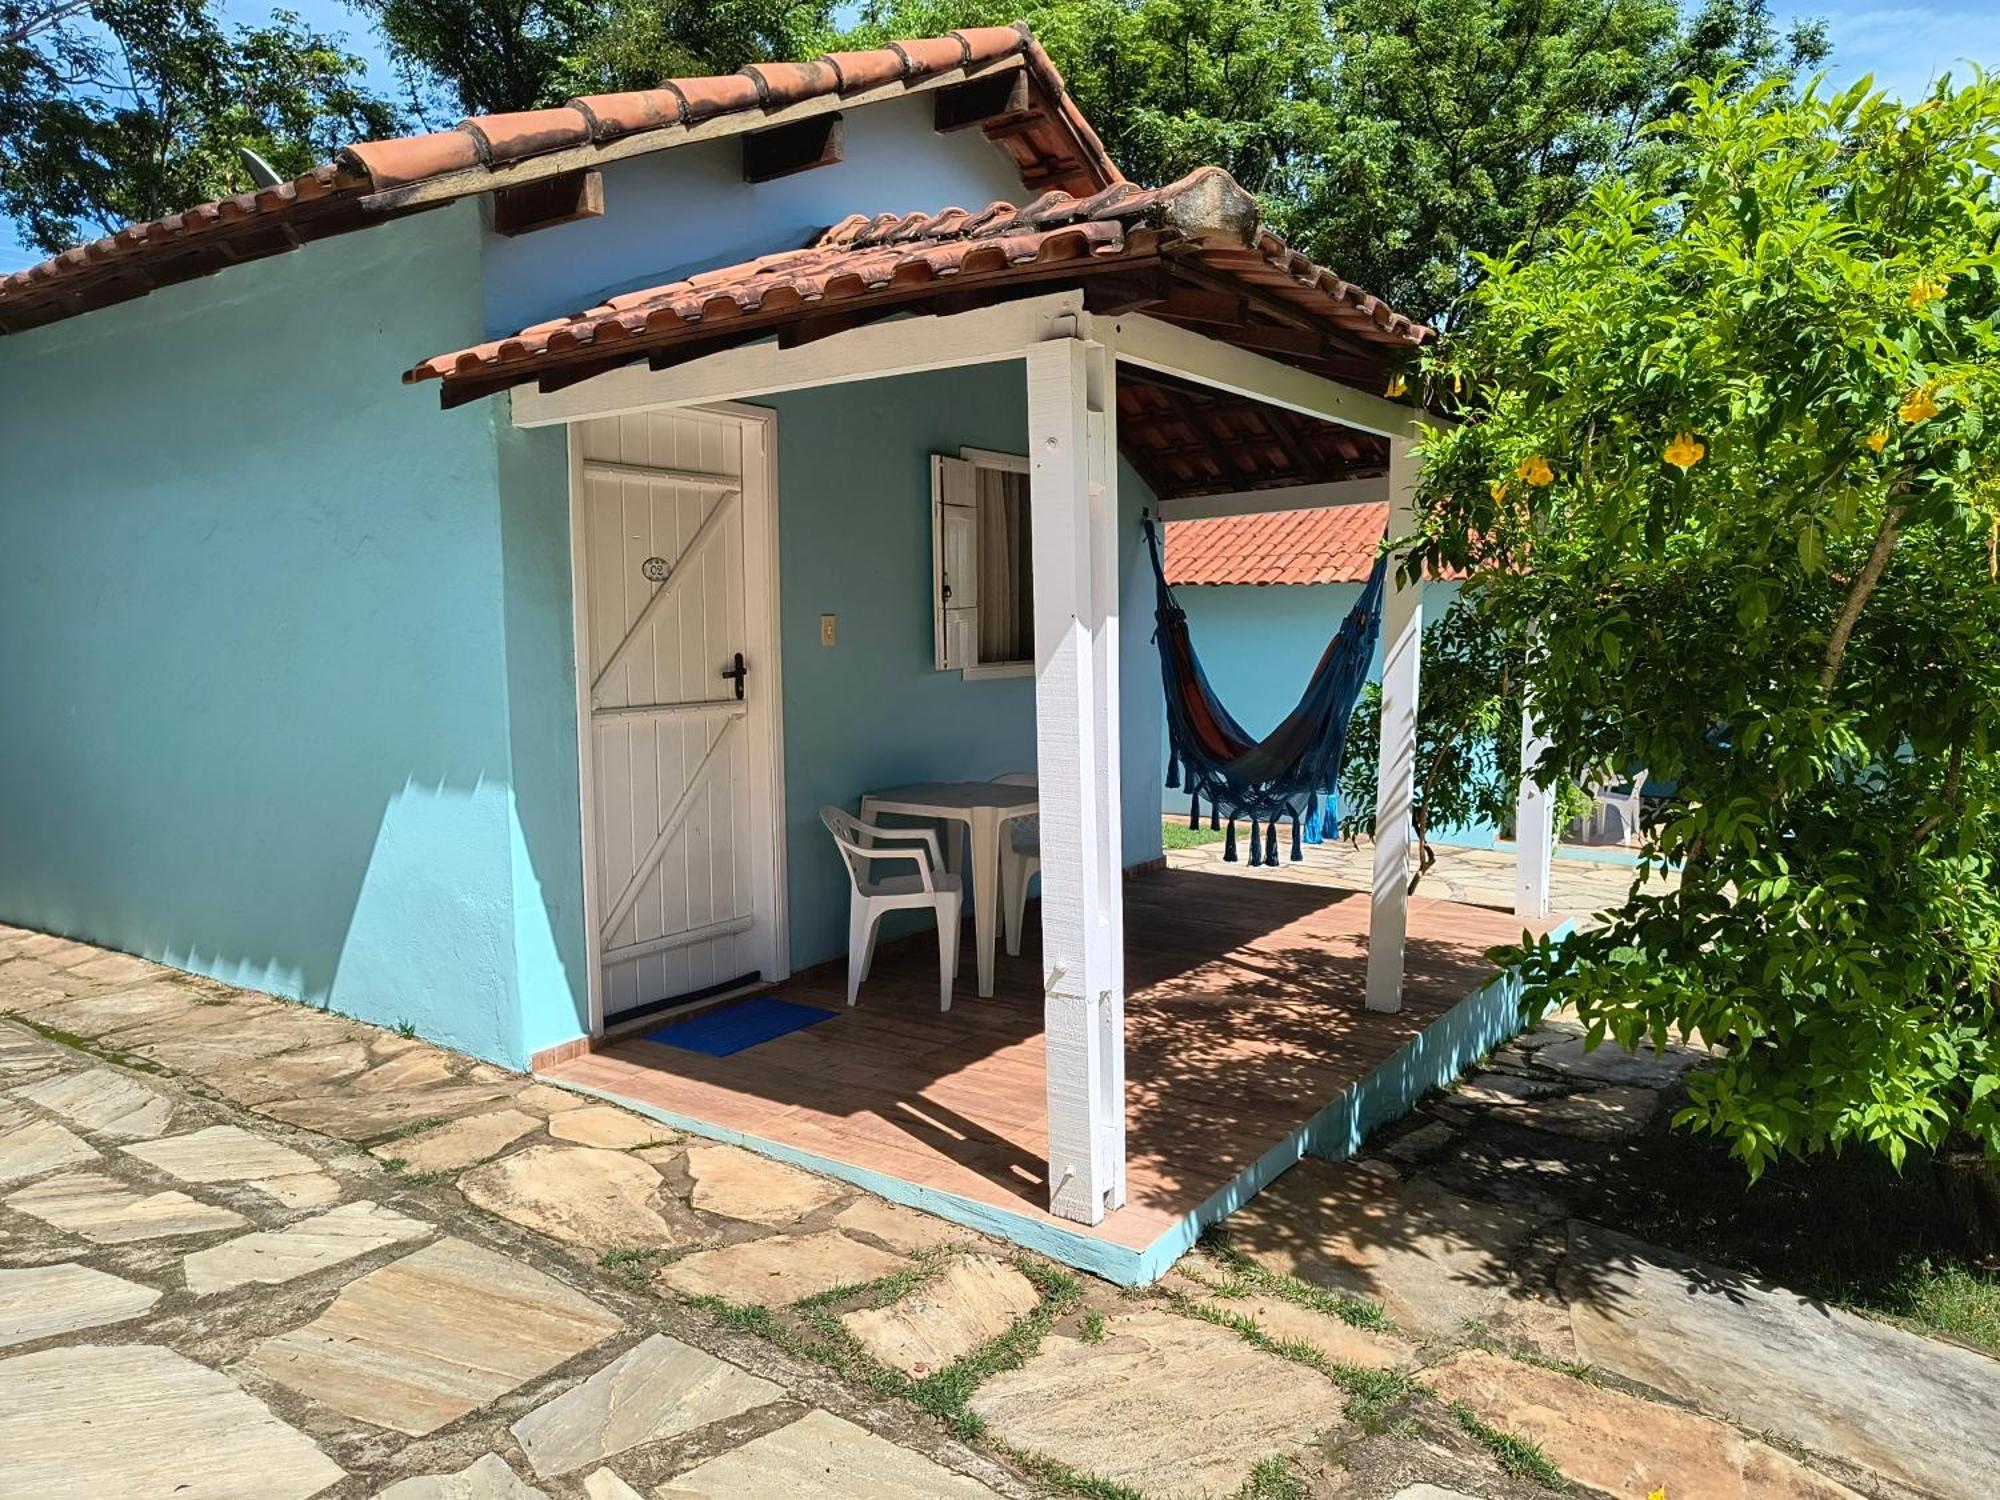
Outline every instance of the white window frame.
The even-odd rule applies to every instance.
[[[938,469],[934,464],[932,501],[934,662],[938,671],[955,671],[966,681],[1033,677],[1035,670],[1033,655],[1016,662],[949,665],[945,635],[948,628],[943,593],[945,558],[944,500]],[[1028,456],[969,446],[960,447],[957,458],[978,467],[1031,477],[1032,469]],[[976,555],[973,570],[977,573]]]

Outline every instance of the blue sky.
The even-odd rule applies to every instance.
[[[1922,0],[1892,5],[1879,0],[1820,0],[1816,3],[1793,4],[1780,0],[1773,8],[1782,16],[1817,16],[1827,21],[1833,45],[1831,74],[1842,83],[1872,72],[1878,85],[1905,97],[1918,96],[1940,72],[1957,69],[1968,59],[2000,68],[2000,5],[1988,0],[1954,4]],[[353,49],[370,59],[373,81],[383,92],[394,93],[395,83],[365,25],[339,0],[287,0],[286,6],[325,31],[346,33]],[[16,269],[40,258],[20,245],[8,226],[0,223],[0,270]],[[251,0],[230,0],[228,11],[240,20],[260,19],[271,8]]]

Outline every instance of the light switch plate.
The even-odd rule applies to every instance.
[[[831,647],[837,645],[836,615],[830,613],[820,615],[820,638],[822,646]]]

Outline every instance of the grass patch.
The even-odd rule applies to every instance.
[[[11,1020],[32,1030],[44,1039],[86,1055],[95,1057],[128,1070],[162,1077],[171,1075],[169,1070],[141,1056],[124,1052],[93,1039],[19,1015],[11,1015]]]
[[[1078,1471],[1057,1461],[995,1441],[988,1444],[991,1449],[1010,1461],[1048,1489],[1057,1493],[1081,1497],[1085,1500],[1147,1500],[1144,1496],[1127,1486]]]
[[[1196,848],[1225,841],[1226,833],[1222,830],[1210,830],[1205,820],[1200,828],[1190,828],[1186,820],[1163,819],[1162,838],[1164,850]]]
[[[1202,1247],[1225,1267],[1230,1277],[1215,1289],[1220,1295],[1233,1298],[1263,1293],[1336,1318],[1352,1326],[1378,1332],[1395,1332],[1396,1324],[1378,1304],[1351,1295],[1323,1288],[1268,1269],[1232,1248],[1225,1231],[1212,1230],[1202,1238]]]
[[[408,1019],[399,1019],[394,1028],[397,1035],[405,1039],[415,1039],[419,1033],[416,1023]]]
[[[1909,1267],[1894,1283],[1881,1289],[1875,1306],[1925,1331],[1940,1333],[2000,1353],[2000,1276],[1977,1273],[1951,1261],[1938,1266],[1926,1259]]]
[[[682,1252],[661,1248],[637,1248],[607,1251],[600,1258],[599,1267],[637,1290],[644,1290],[649,1286],[653,1271],[677,1258]]]
[[[1237,1493],[1236,1500],[1308,1500],[1309,1491],[1304,1478],[1289,1460],[1281,1456],[1272,1456],[1261,1461],[1254,1466],[1249,1477]]]
[[[1449,1409],[1463,1429],[1491,1452],[1509,1474],[1532,1481],[1558,1493],[1571,1493],[1571,1486],[1558,1469],[1535,1444],[1486,1423],[1463,1402],[1453,1402]]]
[[[448,1116],[425,1116],[408,1122],[373,1138],[372,1145],[385,1145],[420,1134],[448,1123]]]
[[[1079,1334],[1080,1339],[1086,1344],[1096,1344],[1104,1339],[1106,1331],[1106,1323],[1102,1313],[1092,1309],[1082,1319]]]

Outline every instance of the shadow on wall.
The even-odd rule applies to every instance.
[[[574,691],[567,639],[567,514],[560,454],[513,444],[483,407],[445,414],[394,378],[409,354],[478,336],[478,216],[455,207],[320,245],[0,343],[0,640],[0,918],[75,935],[387,1024],[408,1020],[433,1039],[501,1062],[522,1062],[540,1030],[581,1031],[580,858],[576,850]]]

